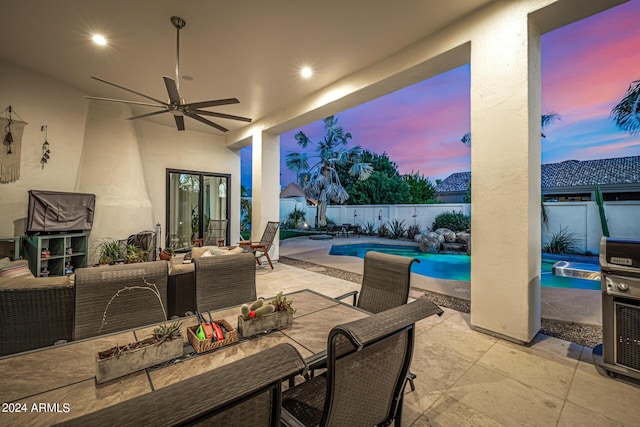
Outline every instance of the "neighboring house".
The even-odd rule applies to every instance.
[[[640,200],[640,156],[624,157],[582,161],[572,160],[541,165],[541,181],[542,193],[546,201],[586,201],[595,200],[595,186],[599,185],[605,201]],[[436,186],[436,197],[438,201],[449,203],[456,203],[463,202],[468,192],[471,176],[471,172],[459,172],[451,175]]]
[[[295,199],[299,203],[306,205],[317,205],[317,200],[313,199],[306,196],[303,189],[299,185],[294,182],[290,182],[281,192],[280,195],[280,199]]]

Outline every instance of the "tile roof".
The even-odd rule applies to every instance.
[[[586,186],[620,184],[640,184],[640,156],[624,157],[581,161],[573,160],[541,165],[541,182],[542,188]],[[459,172],[451,175],[436,186],[436,193],[459,192],[466,191],[471,176],[471,172]]]

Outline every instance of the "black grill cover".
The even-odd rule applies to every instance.
[[[26,234],[47,233],[64,233],[88,231],[92,228],[95,205],[95,195],[82,193],[47,191],[29,190],[29,198]]]

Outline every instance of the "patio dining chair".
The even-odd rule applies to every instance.
[[[253,254],[249,253],[236,254],[194,258],[192,262],[196,265],[194,271],[195,281],[196,305],[199,311],[216,310],[256,300],[256,266]]]
[[[245,424],[253,426],[281,426],[281,399],[282,379],[294,375],[304,369],[304,362],[296,349],[289,344],[280,344],[223,366],[217,367],[202,374],[173,383],[129,400],[62,423],[71,426],[84,426],[103,425],[107,419],[111,424],[122,426],[151,425],[155,426],[200,425],[225,426]]]
[[[360,426],[388,425],[395,420],[394,425],[401,425],[403,398],[407,375],[413,352],[416,321],[435,314],[441,315],[443,311],[435,304],[425,299],[419,300],[345,324],[334,327],[329,334],[327,345],[328,360],[326,372],[283,392],[282,420],[286,426],[315,426],[319,425]]]
[[[273,243],[279,227],[279,222],[269,221],[259,242],[241,241],[238,245],[249,249],[254,253],[257,265],[261,265],[260,260],[263,256],[266,258],[272,270],[274,268],[271,259],[269,255],[269,251]]]
[[[379,313],[407,303],[409,295],[411,274],[410,269],[413,262],[420,262],[418,259],[372,251],[368,251],[365,256],[364,263],[364,272],[360,291],[352,291],[335,298],[341,300],[353,295],[353,305],[371,313]],[[311,376],[314,369],[323,368],[325,362],[321,357],[317,357],[316,362],[310,367]],[[411,391],[415,390],[414,382],[415,374],[408,372]]]

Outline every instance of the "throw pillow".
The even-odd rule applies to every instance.
[[[27,265],[23,264],[2,268],[0,271],[0,277],[3,278],[32,277],[33,276]]]
[[[206,250],[201,256],[202,257],[209,257],[213,256],[213,255],[210,250]]]
[[[0,259],[0,270],[11,266],[11,260],[7,257]]]
[[[224,251],[221,255],[229,255],[243,253],[244,251],[245,250],[241,247],[238,247],[233,249]]]

